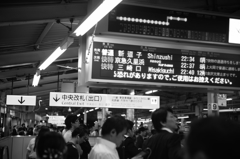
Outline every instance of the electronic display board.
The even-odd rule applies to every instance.
[[[125,4],[120,4],[109,13],[108,24],[108,31],[111,32],[123,33],[143,35],[159,37],[180,39],[195,40],[204,42],[231,43],[240,44],[240,42],[232,41],[233,37],[229,37],[230,32],[232,32],[232,29],[230,29],[230,18],[225,16],[205,14],[201,13],[197,13],[191,12],[166,9],[145,7],[146,6],[136,6]],[[240,20],[236,19],[235,21],[231,20],[231,23],[235,23],[238,21],[238,25]]]
[[[240,55],[234,54],[212,52],[191,50],[176,49],[153,47],[132,45],[98,42],[94,42],[93,46],[91,79],[122,81],[132,81],[148,83],[157,83],[155,84],[164,83],[170,84],[193,85],[208,88],[209,86],[229,88],[240,88]]]

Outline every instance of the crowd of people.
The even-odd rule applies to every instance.
[[[155,129],[150,132],[145,128],[143,127],[138,128],[137,135],[134,131],[134,123],[120,116],[112,116],[106,119],[101,128],[101,136],[97,137],[96,142],[92,147],[88,141],[90,132],[84,125],[80,124],[78,117],[72,114],[67,116],[65,122],[66,128],[61,132],[51,131],[49,127],[41,125],[38,125],[33,129],[37,136],[31,140],[27,148],[27,159],[112,159],[213,159],[240,158],[239,148],[240,138],[240,127],[239,123],[219,117],[211,117],[199,119],[192,122],[189,133],[185,135],[179,131],[176,117],[173,113],[172,109],[167,107],[158,109],[152,113],[152,123]]]

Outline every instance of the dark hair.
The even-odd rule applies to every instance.
[[[71,129],[72,125],[71,124],[75,122],[76,122],[77,118],[78,119],[77,115],[71,114],[67,116],[65,120],[66,129],[68,130]]]
[[[74,129],[74,131],[72,133],[72,138],[77,137],[75,136],[83,137],[86,133],[85,129],[82,127],[81,127]]]
[[[146,131],[147,129],[143,127],[140,127],[138,130],[139,133]]]
[[[240,146],[236,146],[240,143],[240,124],[233,121],[230,121],[220,117],[208,117],[210,118],[206,118],[198,120],[192,123],[191,126],[189,133],[186,140],[186,146],[191,159],[197,152],[203,152],[206,156],[206,157],[210,159],[229,158],[240,158],[239,147]]]
[[[125,129],[127,129],[127,123],[125,119],[121,116],[119,116],[115,115],[117,116],[113,116],[109,118],[107,118],[107,119],[103,125],[102,128],[102,136],[110,134],[110,132],[114,129],[115,129],[117,134],[118,134],[124,130]]]
[[[159,122],[166,122],[166,120],[168,112],[173,113],[173,110],[169,107],[162,107],[164,108],[160,108],[156,110],[152,113],[152,117],[150,118],[152,118],[152,122],[154,127],[157,132],[159,132],[161,130],[162,126],[163,125]]]
[[[126,120],[127,124],[127,128],[128,130],[132,130],[134,125],[134,123],[132,121],[128,120]]]
[[[41,136],[40,136],[39,140],[37,143],[36,148],[36,152],[37,156],[41,159],[61,159],[66,157],[66,153],[67,149],[66,148],[66,144],[64,139],[62,135],[56,132],[48,132]]]
[[[45,133],[50,132],[49,128],[46,126],[41,126],[41,127],[35,141],[34,150],[35,152],[37,143],[39,141],[40,137],[44,135]]]

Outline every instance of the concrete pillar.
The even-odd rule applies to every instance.
[[[133,109],[127,109],[126,112],[126,119],[127,119],[134,122],[134,121],[135,115],[134,117],[135,110]],[[129,95],[135,95],[135,93],[134,89],[130,89],[129,91]]]
[[[195,114],[198,118],[202,118],[203,116],[203,103],[201,102],[202,103],[198,103],[195,107]]]
[[[105,121],[107,118],[106,117],[108,112],[108,108],[102,108],[102,117],[100,125],[102,126]]]
[[[218,103],[217,93],[215,92],[209,92],[207,93],[208,107],[208,116],[219,116],[219,110],[218,109],[216,110],[212,110],[211,105],[211,103]]]
[[[78,85],[76,87],[76,93],[89,93],[89,88],[85,86],[84,87],[85,81],[86,72],[85,70],[86,66],[85,68],[86,62],[85,63],[86,57],[86,35],[79,37],[79,46],[80,46],[78,50],[78,68],[82,68],[80,69],[78,69]],[[87,122],[87,115],[86,111],[88,110],[84,109],[84,123],[86,126]]]

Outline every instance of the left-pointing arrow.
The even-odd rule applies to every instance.
[[[25,100],[24,101],[22,96],[21,99],[22,100],[18,100],[20,104],[22,104],[26,101]]]

